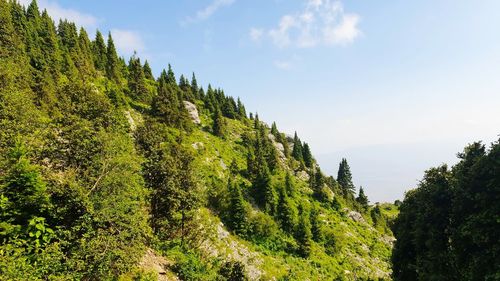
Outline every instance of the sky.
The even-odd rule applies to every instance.
[[[189,76],[194,71],[199,82],[223,88],[226,94],[241,98],[249,111],[258,112],[260,119],[269,122],[276,121],[279,129],[289,134],[298,133],[302,140],[310,144],[312,151],[325,173],[336,176],[339,161],[345,157],[350,165],[355,186],[362,185],[372,202],[392,201],[403,198],[405,190],[415,187],[426,169],[445,163],[456,163],[456,155],[466,144],[481,140],[487,144],[499,139],[500,129],[500,18],[500,0],[473,0],[367,1],[341,0],[261,0],[101,1],[38,0],[39,6],[46,9],[55,18],[67,18],[86,28],[91,35],[98,29],[104,33],[111,31],[119,52],[127,58],[135,51],[141,58],[148,59],[156,75],[170,63],[177,75],[183,74]]]

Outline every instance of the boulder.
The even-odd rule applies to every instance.
[[[188,101],[183,101],[185,107],[188,112],[190,117],[195,124],[201,124],[201,120],[200,120],[198,111],[195,104],[192,103]]]

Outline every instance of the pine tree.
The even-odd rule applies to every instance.
[[[173,85],[177,85],[176,82],[175,74],[174,73],[170,64],[168,64],[167,81],[168,84]]]
[[[190,85],[190,89],[192,93],[192,94],[195,98],[200,99],[203,97],[199,95],[201,89],[200,88],[198,85],[196,77],[194,72],[193,71]]]
[[[152,70],[150,66],[148,61],[146,59],[145,62],[143,66],[143,71],[146,79],[153,80],[155,80],[153,75]]]
[[[96,33],[95,39],[92,43],[92,45],[94,65],[97,70],[104,72],[106,71],[107,61],[107,49],[103,36],[99,30],[97,30]]]
[[[298,251],[299,255],[305,258],[309,257],[311,253],[312,247],[312,239],[311,226],[309,218],[309,214],[306,211],[303,206],[300,209],[300,214],[299,223],[297,229],[296,238],[299,245]]]
[[[106,55],[106,72],[107,78],[116,82],[119,83],[121,76],[120,68],[119,63],[120,65],[119,60],[115,47],[111,34],[109,32],[108,39]]]
[[[255,113],[254,122],[254,129],[256,129],[256,130],[261,126],[258,113]]]
[[[298,161],[303,161],[303,152],[301,140],[298,137],[297,132],[295,132],[294,137],[294,143],[292,153],[292,157],[293,157]]]
[[[225,138],[227,133],[227,128],[226,122],[224,118],[221,113],[221,111],[217,108],[213,116],[213,131],[214,135],[219,136],[217,137]]]
[[[173,85],[168,83],[168,74],[164,69],[158,78],[157,87],[157,95],[153,98],[152,109],[153,114],[159,118],[168,125],[177,128],[182,128],[190,131],[192,122],[190,120],[186,109],[182,101],[179,100],[179,94],[180,90],[176,84]]]
[[[84,28],[80,28],[79,34],[78,41],[79,48],[81,52],[82,65],[81,68],[85,75],[92,75],[95,71],[95,69],[93,59],[91,43],[89,39],[88,35],[85,29]]]
[[[325,237],[324,237],[320,219],[320,213],[318,208],[314,207],[311,212],[310,216],[311,226],[312,239],[317,242],[321,242],[323,241]]]
[[[247,117],[246,112],[245,106],[244,106],[239,97],[238,96],[237,103],[237,109],[238,115],[240,119],[241,120],[246,118]]]
[[[185,227],[187,222],[191,217],[191,211],[196,209],[199,206],[200,200],[197,182],[194,177],[193,166],[193,155],[177,141],[164,150],[157,151],[159,158],[150,160],[146,167],[146,181],[148,186],[151,190],[151,204],[152,220],[153,226],[158,235],[174,235],[182,238],[185,234]]]
[[[286,183],[284,187],[279,188],[277,213],[278,219],[283,230],[291,234],[295,228],[296,224],[297,212],[296,208],[292,204],[287,192]]]
[[[18,19],[13,19],[10,12],[11,5],[5,1],[0,1],[0,94],[5,91],[10,90],[11,87],[18,87],[22,85],[28,86],[27,83],[30,79],[28,78],[29,66],[28,58],[24,52],[25,46],[19,37],[16,33],[15,24],[12,24],[17,22],[21,25],[26,23],[19,23],[27,20],[23,17],[24,11],[18,16],[22,17]]]
[[[275,122],[273,122],[271,128],[271,134],[275,136],[277,139],[279,136],[279,132],[278,130]]]
[[[308,144],[304,142],[302,152],[303,150],[303,156],[304,164],[307,166],[305,167],[311,168],[313,165],[313,158]]]
[[[264,201],[265,199],[264,208],[265,212],[273,216],[277,215],[278,198],[274,187],[271,182],[271,177],[269,172],[265,172],[262,176],[261,181],[263,183],[264,191]]]
[[[348,165],[347,161],[344,157],[339,165],[338,175],[337,177],[337,181],[341,187],[345,195],[353,195],[355,191],[355,187],[352,181],[352,176],[349,165]]]
[[[360,204],[364,211],[367,211],[368,209],[368,203],[369,205],[368,197],[366,196],[362,187],[361,186],[359,190],[358,197],[357,196],[356,201]]]
[[[245,201],[243,197],[240,185],[234,182],[230,177],[228,181],[228,187],[230,195],[229,214],[230,217],[229,222],[229,227],[237,234],[241,236],[245,236],[247,232],[248,226],[246,211],[245,206]]]
[[[145,74],[139,58],[137,58],[135,53],[130,59],[128,69],[129,69],[128,86],[130,94],[134,99],[142,101],[148,103],[150,102],[150,97],[148,91],[146,87],[145,78]]]

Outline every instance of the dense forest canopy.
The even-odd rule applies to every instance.
[[[400,214],[395,222],[393,230],[397,240],[393,252],[393,272],[395,280],[500,280],[500,143],[496,142],[487,150],[482,143],[474,143],[466,147],[463,152],[458,154],[460,161],[450,169],[445,165],[427,170],[418,188],[407,193],[400,209]]]

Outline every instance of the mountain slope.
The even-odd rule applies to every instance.
[[[389,261],[393,239],[389,226],[390,222],[383,206],[368,206],[367,201],[356,196],[348,161],[343,160],[337,179],[324,175],[311,154],[308,144],[278,131],[276,124],[269,126],[245,110],[244,104],[209,85],[206,91],[197,84],[195,74],[190,81],[181,75],[177,80],[170,66],[155,79],[148,64],[133,56],[127,62],[116,54],[111,33],[106,43],[100,31],[92,42],[83,28],[78,31],[74,23],[62,21],[56,27],[47,13],[39,11],[35,0],[26,9],[16,3],[0,0],[0,187],[0,274],[4,280],[30,279],[97,280],[149,278],[178,278],[182,280],[303,280],[336,279],[357,280],[390,279]]]

